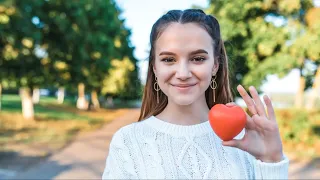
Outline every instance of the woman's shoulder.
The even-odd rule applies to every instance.
[[[145,129],[145,122],[146,122],[152,117],[148,117],[150,118],[147,118],[138,122],[134,122],[121,127],[114,133],[113,138],[118,138],[116,139],[123,138],[128,138],[132,137],[133,133],[138,130],[140,131]]]

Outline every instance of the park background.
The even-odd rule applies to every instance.
[[[147,72],[149,44],[149,35],[153,24],[162,14],[171,9],[199,8],[215,16],[219,20],[230,63],[232,85],[234,96],[238,97],[235,86],[242,83],[247,89],[251,84],[257,87],[261,95],[267,94],[273,100],[285,151],[293,162],[305,162],[305,169],[312,168],[320,169],[320,18],[320,0],[314,0],[186,0],[158,1],[136,0],[73,0],[69,1],[55,0],[0,0],[0,177],[13,177],[19,171],[23,171],[64,149],[79,135],[96,131],[117,118],[128,113],[132,109],[139,109]],[[237,98],[236,103],[245,106],[242,100]]]

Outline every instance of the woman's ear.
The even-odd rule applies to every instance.
[[[219,63],[215,63],[212,70],[212,74],[216,75],[218,71],[219,67]]]
[[[153,67],[153,71],[156,76],[156,69],[154,65]]]

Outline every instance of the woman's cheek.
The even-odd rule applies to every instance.
[[[168,72],[160,72],[158,76],[158,81],[160,81],[159,84],[160,84],[160,88],[162,89],[166,89],[170,82],[170,78],[173,76]]]

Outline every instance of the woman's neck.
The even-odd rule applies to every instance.
[[[171,101],[169,101],[167,106],[166,107],[160,114],[156,115],[157,118],[162,120],[173,124],[184,125],[191,125],[198,124],[204,122],[208,120],[208,116],[209,110],[204,97],[204,100],[200,99],[189,105],[179,105]]]

